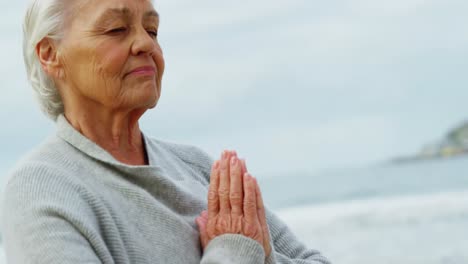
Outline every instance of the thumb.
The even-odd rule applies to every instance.
[[[208,240],[206,231],[207,219],[200,216],[196,218],[196,222],[199,230],[200,236],[200,240],[203,250],[205,249]]]

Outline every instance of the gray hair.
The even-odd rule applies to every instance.
[[[25,15],[23,27],[23,55],[27,73],[27,77],[36,94],[43,112],[54,121],[61,113],[65,112],[62,100],[54,81],[44,72],[36,52],[36,45],[46,37],[55,40],[60,40],[62,37],[62,27],[64,23],[65,14],[67,1],[63,0],[31,0]]]

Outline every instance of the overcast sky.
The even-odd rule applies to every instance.
[[[294,0],[218,1],[156,0],[156,7],[161,16],[159,40],[164,51],[166,63],[162,95],[157,107],[146,114],[141,121],[142,130],[152,137],[196,145],[216,157],[225,148],[235,149],[246,158],[250,169],[257,177],[286,176],[290,173],[315,172],[325,169],[367,166],[400,155],[415,153],[425,144],[439,139],[451,128],[468,118],[468,0],[330,0],[326,1]],[[1,62],[0,131],[0,175],[4,175],[19,158],[54,132],[54,124],[41,113],[26,80],[21,49],[21,21],[27,1],[2,1],[0,23]]]

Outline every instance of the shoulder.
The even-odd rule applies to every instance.
[[[76,174],[72,168],[62,163],[54,157],[47,159],[39,156],[35,153],[31,153],[28,157],[19,162],[17,166],[10,172],[2,187],[0,206],[0,225],[3,231],[8,230],[10,239],[15,236],[20,237],[28,237],[28,228],[34,228],[38,225],[44,225],[48,227],[55,221],[64,221],[74,225],[86,216],[86,224],[92,225],[92,220],[96,215],[96,208],[101,205],[98,194],[83,181],[80,175]]]
[[[1,205],[3,212],[7,208],[13,209],[18,206],[37,204],[45,201],[53,203],[66,200],[74,196],[81,196],[84,192],[86,188],[82,181],[77,177],[65,166],[58,163],[30,156],[26,159],[18,163],[14,169],[9,172],[3,185]]]
[[[53,135],[31,150],[19,159],[9,173],[10,178],[23,172],[33,169],[37,169],[42,170],[46,168],[54,170],[67,170],[73,163],[70,156],[75,149],[66,142],[57,136]]]
[[[56,160],[49,161],[51,158],[44,158],[35,153],[31,153],[18,164],[10,173],[4,185],[1,196],[0,221],[5,249],[10,258],[19,257],[43,256],[39,251],[51,252],[57,249],[55,242],[63,245],[65,241],[77,243],[81,240],[86,243],[81,234],[89,236],[97,225],[97,212],[96,207],[100,205],[97,195],[90,190],[79,178],[65,166],[56,165]]]
[[[169,155],[173,156],[184,163],[196,169],[208,178],[210,174],[213,161],[209,154],[204,151],[198,147],[193,145],[177,143],[172,142],[153,138],[148,138],[150,144],[154,145],[155,147]]]
[[[22,232],[26,222],[35,222],[44,220],[44,217],[61,217],[68,212],[81,212],[88,211],[86,197],[90,195],[86,187],[73,177],[65,170],[41,161],[30,161],[19,166],[10,173],[3,187],[0,206],[1,218],[0,224],[3,230],[8,229],[14,230],[17,232]]]
[[[71,160],[67,158],[69,151],[67,144],[58,138],[51,137],[27,154],[20,160],[16,164],[9,172],[4,179],[1,192],[1,210],[4,214],[6,210],[16,210],[15,207],[22,207],[47,201],[52,203],[73,196],[78,196],[82,194],[85,187],[78,177],[73,173],[72,166],[75,166]]]

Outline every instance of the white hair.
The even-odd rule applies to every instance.
[[[36,45],[46,37],[55,40],[60,40],[62,37],[62,27],[64,23],[67,1],[63,0],[31,0],[25,15],[23,27],[23,55],[27,73],[27,77],[35,92],[39,101],[42,110],[51,120],[56,120],[59,114],[63,113],[64,109],[63,102],[54,82],[43,70],[36,52]]]

